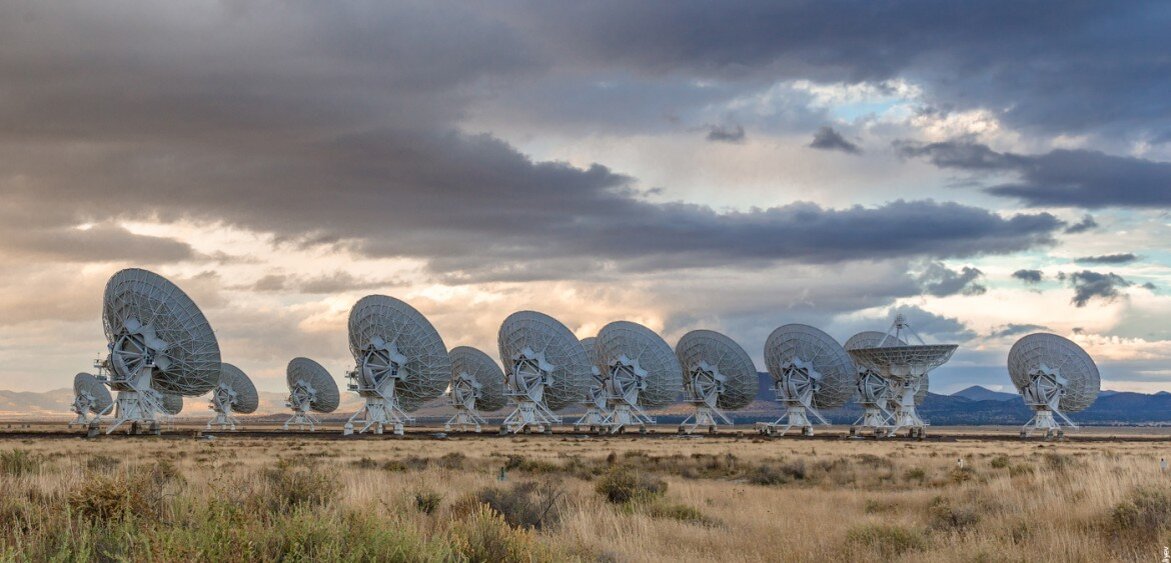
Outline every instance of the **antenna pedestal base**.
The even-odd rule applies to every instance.
[[[130,423],[134,426],[147,425],[153,430],[160,426],[156,415],[162,411],[161,399],[154,391],[119,391],[116,398],[113,422],[110,427],[106,430],[106,434],[111,434],[119,427],[126,423]]]
[[[890,427],[890,414],[878,406],[866,406],[863,415],[851,426],[851,435],[868,430],[873,430],[875,436],[880,437],[886,435]]]
[[[602,421],[601,428],[605,429],[611,434],[621,433],[628,427],[638,426],[640,433],[646,433],[648,425],[655,424],[655,420],[644,412],[639,406],[628,403],[617,403],[613,408],[609,415]]]
[[[360,434],[372,429],[374,434],[382,435],[385,428],[390,427],[396,435],[404,435],[404,426],[415,420],[398,406],[396,402],[381,395],[366,397],[366,404],[362,409],[350,417],[346,426],[347,435],[355,430]],[[359,429],[354,423],[364,423]]]
[[[787,404],[785,415],[773,423],[757,423],[757,431],[770,436],[777,435],[784,436],[791,428],[800,428],[802,436],[814,436],[814,423],[810,420],[809,415],[813,415],[822,425],[830,425],[813,407],[802,404]]]
[[[596,406],[590,406],[586,413],[573,424],[574,431],[580,431],[583,427],[587,428],[591,432],[596,430],[601,426],[607,415],[605,411]]]
[[[557,424],[561,422],[560,418],[550,411],[544,405],[528,400],[523,400],[518,403],[516,409],[502,422],[501,433],[510,433],[529,432],[533,430],[541,431],[545,433],[552,433],[552,424]]]
[[[718,427],[719,423],[722,422],[728,425],[733,425],[732,421],[720,410],[705,404],[701,404],[696,406],[695,412],[679,424],[679,432],[682,433],[690,434],[701,428],[706,428],[709,433],[714,433]]]
[[[1030,437],[1035,431],[1045,431],[1045,440],[1060,439],[1064,438],[1064,428],[1078,429],[1078,427],[1074,424],[1059,411],[1042,408],[1037,410],[1033,418],[1021,428],[1021,437],[1024,438]],[[1067,424],[1063,427],[1055,416],[1055,414],[1063,419]]]
[[[318,418],[307,411],[295,408],[293,416],[286,421],[283,426],[283,430],[289,430],[290,426],[296,426],[298,430],[303,430],[307,427],[310,432],[315,431],[316,427],[320,422]]]
[[[482,425],[487,424],[486,420],[474,411],[457,406],[457,413],[447,421],[444,426],[445,432],[451,432],[454,427],[462,432],[466,432],[469,427],[474,428],[474,432],[479,433],[482,431]]]

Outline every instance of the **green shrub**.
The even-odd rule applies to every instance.
[[[871,524],[866,524],[851,528],[847,533],[847,542],[852,545],[857,546],[873,551],[879,560],[888,560],[912,551],[920,551],[928,548],[928,542],[921,533],[915,530],[893,525]]]
[[[931,527],[936,530],[947,531],[966,531],[979,522],[980,514],[976,506],[969,503],[957,504],[951,500],[943,497],[936,497],[929,508],[929,514],[931,518]]]
[[[416,508],[421,512],[429,515],[434,513],[442,503],[443,495],[437,492],[430,490],[422,490],[416,492],[414,497],[415,499]]]
[[[489,488],[481,490],[470,501],[476,505],[484,505],[500,515],[511,526],[520,528],[543,529],[556,525],[560,521],[565,493],[561,489],[548,486],[542,487],[534,482],[519,482],[508,488]],[[465,501],[462,512],[475,512],[474,505],[469,509],[469,501]]]
[[[32,454],[24,450],[16,449],[0,452],[0,473],[18,477],[23,475],[32,473],[40,469],[44,461],[43,457],[38,455]]]
[[[596,485],[596,491],[612,503],[622,504],[638,500],[649,500],[660,496],[667,491],[667,483],[651,475],[633,470],[625,469],[614,469],[601,478]]]
[[[1127,499],[1115,506],[1111,515],[1112,522],[1116,531],[1150,537],[1171,528],[1171,491],[1164,488],[1140,487],[1132,492]]]
[[[993,458],[990,463],[990,466],[995,469],[1003,469],[1009,467],[1009,458],[1005,455],[1001,454]]]
[[[274,513],[285,512],[304,506],[324,506],[329,504],[340,490],[340,485],[332,474],[302,466],[298,466],[294,463],[282,460],[273,466],[261,472],[263,487],[254,493],[253,502],[262,508]]]
[[[687,523],[705,526],[713,526],[718,524],[718,522],[706,516],[699,510],[689,505],[660,502],[653,502],[641,507],[641,511],[647,515],[653,518],[669,519]]]
[[[788,463],[762,464],[755,467],[749,472],[747,478],[749,483],[760,485],[772,485],[785,484],[797,480],[804,480],[807,476],[806,466],[803,460],[798,460]]]
[[[548,548],[539,542],[535,534],[531,531],[510,526],[500,514],[481,505],[479,509],[464,519],[456,521],[450,532],[450,536],[454,550],[461,559],[475,563],[527,563],[537,561],[553,561],[559,559]]]
[[[911,468],[904,472],[904,479],[908,481],[916,481],[921,482],[926,479],[926,472],[924,469],[916,467],[917,468]]]

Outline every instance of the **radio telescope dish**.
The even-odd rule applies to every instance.
[[[73,386],[75,398],[70,409],[78,416],[67,426],[81,425],[85,426],[90,424],[91,420],[88,415],[92,414],[95,422],[102,416],[108,413],[113,407],[113,400],[107,388],[94,375],[82,372],[75,375]]]
[[[450,404],[456,408],[457,412],[445,425],[445,431],[450,432],[454,424],[462,427],[473,426],[477,433],[487,422],[479,412],[492,412],[502,408],[508,403],[504,393],[504,376],[502,371],[492,358],[478,349],[466,346],[459,346],[450,351],[452,369],[450,384]]]
[[[178,287],[155,273],[140,269],[126,269],[116,273],[106,284],[103,306],[103,323],[110,353],[100,367],[110,372],[106,385],[118,392],[114,421],[107,434],[126,422],[148,424],[153,432],[159,431],[155,414],[163,412],[162,395],[198,396],[214,388],[220,377],[220,352],[216,338],[207,320],[193,301]]]
[[[500,357],[505,366],[506,396],[516,404],[516,409],[502,422],[501,433],[527,432],[533,429],[551,433],[551,425],[562,421],[554,413],[572,404],[579,403],[592,381],[591,365],[585,349],[571,331],[561,323],[546,314],[530,311],[519,311],[507,317],[501,325],[498,338]]]
[[[874,370],[859,364],[857,368],[858,377],[856,386],[858,399],[864,411],[862,416],[852,424],[850,431],[853,436],[862,430],[870,429],[878,436],[883,436],[890,427],[894,409],[897,400],[894,396],[890,381]],[[886,339],[886,333],[875,331],[865,331],[854,335],[846,341],[844,347],[847,351],[878,346]],[[916,404],[922,401],[916,394]],[[898,345],[906,345],[902,341],[898,341]]]
[[[425,402],[441,396],[451,381],[452,373],[451,360],[444,343],[438,332],[424,316],[405,302],[384,295],[372,295],[363,298],[354,305],[349,318],[349,346],[357,367],[346,375],[351,381],[349,388],[365,398],[365,405],[348,420],[345,426],[345,434],[353,434],[355,421],[364,424],[356,432],[361,433],[373,428],[375,434],[382,434],[385,425],[392,427],[395,434],[402,435],[404,426],[415,420],[407,413],[418,409]]]
[[[679,431],[691,433],[700,427],[706,427],[709,432],[715,432],[718,420],[733,426],[732,421],[721,411],[742,409],[756,398],[758,383],[756,368],[749,355],[736,343],[725,335],[709,330],[695,330],[684,335],[676,346],[675,352],[683,371],[684,401],[694,405],[696,411],[680,424]]]
[[[813,424],[809,418],[810,414],[824,425],[830,424],[819,414],[818,409],[839,407],[849,400],[856,388],[856,367],[845,349],[834,339],[819,329],[804,324],[790,324],[776,328],[766,340],[765,351],[766,366],[773,379],[777,400],[785,405],[786,413],[774,423],[758,425],[764,433],[784,435],[791,427],[801,428],[802,435],[813,436]]]
[[[574,430],[579,432],[582,427],[587,427],[592,432],[598,430],[608,415],[605,386],[605,382],[598,364],[598,357],[596,343],[597,337],[588,337],[581,340],[581,344],[586,351],[591,368],[592,381],[585,393],[583,404],[587,409],[585,414],[574,423]]]
[[[210,430],[214,426],[218,424],[221,430],[227,429],[236,430],[239,422],[234,415],[235,413],[248,414],[255,412],[259,404],[259,398],[256,388],[244,372],[232,364],[222,363],[219,385],[213,390],[209,408],[216,413],[214,418],[208,422],[206,429]]]
[[[656,333],[643,325],[626,321],[617,321],[604,326],[598,334],[596,344],[600,370],[605,382],[608,415],[601,424],[612,433],[619,433],[636,424],[644,434],[648,426],[656,421],[646,413],[644,409],[662,407],[673,402],[682,387],[682,369],[671,347]]]
[[[916,396],[922,390],[925,397],[927,374],[933,369],[947,362],[958,347],[954,344],[928,345],[913,331],[903,315],[899,314],[879,345],[853,349],[848,351],[858,366],[875,371],[891,383],[892,393],[898,400],[888,433],[892,435],[903,427],[909,428],[911,437],[924,437],[926,424],[915,412]],[[918,341],[917,345],[906,344],[911,340],[902,338],[904,333]]]
[[[335,381],[326,369],[318,363],[308,358],[298,357],[290,361],[287,367],[287,381],[290,393],[285,405],[295,412],[284,424],[283,428],[287,431],[291,424],[301,429],[307,426],[313,432],[320,421],[313,413],[330,413],[337,409],[340,403],[340,394]]]
[[[1023,337],[1014,344],[1008,355],[1008,368],[1011,379],[1023,397],[1025,402],[1036,414],[1021,430],[1022,437],[1026,437],[1036,430],[1045,430],[1046,438],[1061,437],[1065,434],[1054,414],[1072,428],[1078,427],[1064,414],[1078,412],[1090,406],[1096,398],[1100,389],[1100,374],[1092,358],[1077,344],[1058,335],[1047,333],[1035,333]]]

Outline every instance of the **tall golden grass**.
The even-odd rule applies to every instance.
[[[1159,560],[1171,539],[1171,477],[1159,468],[1161,443],[932,442],[776,439],[518,437],[509,439],[383,440],[330,441],[279,436],[248,438],[222,435],[215,441],[169,438],[0,441],[0,560],[258,560],[542,561],[547,560],[680,561],[716,559],[741,561],[1064,561]]]

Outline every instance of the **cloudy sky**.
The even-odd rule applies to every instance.
[[[449,346],[472,345],[494,354],[498,324],[512,311],[531,308],[557,316],[582,338],[619,318],[645,323],[673,343],[691,328],[725,330],[763,366],[761,347],[771,329],[793,321],[814,324],[843,341],[858,330],[883,329],[902,310],[927,341],[961,343],[953,362],[933,375],[932,391],[951,392],[971,384],[1011,388],[1003,363],[1013,340],[1045,329],[1077,340],[1098,360],[1108,389],[1171,390],[1171,218],[1171,5],[1118,2],[646,2],[203,2],[64,2],[15,0],[0,6],[0,388],[35,391],[64,387],[105,348],[99,315],[105,279],[122,267],[145,267],[173,279],[198,302],[218,333],[224,357],[252,375],[262,390],[283,391],[284,366],[293,355],[313,356],[341,378],[348,365],[344,322],[351,306],[366,294],[383,293],[407,300],[431,319]]]

